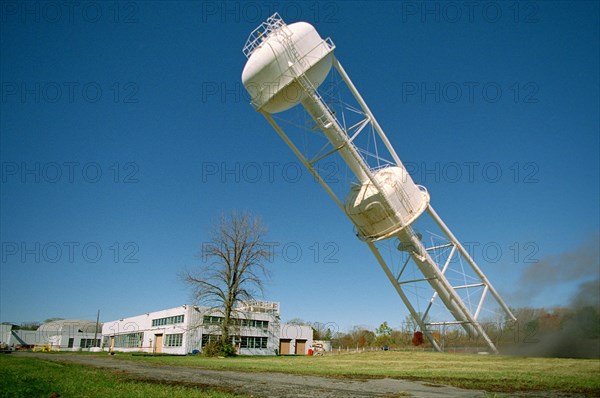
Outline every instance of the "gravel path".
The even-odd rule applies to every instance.
[[[405,396],[429,398],[445,397],[454,398],[485,397],[485,392],[428,383],[394,379],[343,379],[275,373],[267,373],[211,370],[202,368],[165,365],[150,365],[135,361],[122,360],[110,357],[64,354],[19,353],[15,355],[25,355],[49,360],[67,362],[104,368],[116,371],[125,372],[132,377],[152,382],[179,383],[221,389],[266,398],[307,398],[322,397],[327,398],[382,397],[392,398]]]

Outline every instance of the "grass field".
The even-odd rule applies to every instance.
[[[251,371],[260,372],[280,372],[339,377],[355,377],[362,378],[385,377],[419,380],[452,385],[458,387],[500,392],[523,391],[554,391],[583,393],[590,396],[600,396],[600,359],[534,358],[424,352],[414,352],[376,351],[370,352],[313,357],[301,356],[214,358],[195,356],[180,357],[174,356],[133,356],[125,354],[115,356],[122,359],[142,361],[149,364],[167,364],[183,366],[196,366],[214,369]]]
[[[490,391],[489,397],[509,396],[516,391],[551,391],[582,394],[592,397],[600,397],[600,359],[584,359],[532,358],[467,354],[450,354],[426,352],[376,352],[367,352],[313,357],[301,356],[213,358],[198,356],[139,356],[128,354],[118,354],[113,358],[143,362],[150,366],[164,364],[225,370],[237,370],[253,372],[279,372],[337,377],[368,378],[389,377],[422,381]],[[191,397],[230,398],[235,396],[226,391],[215,391],[201,386],[156,384],[132,379],[114,372],[84,366],[51,361],[53,354],[48,353],[48,360],[7,355],[0,355],[0,397],[48,397],[55,392],[64,397]],[[73,353],[72,355],[107,355],[105,354]]]
[[[121,375],[105,370],[73,364],[69,364],[33,358],[19,357],[15,355],[5,355],[0,355],[0,397],[21,398],[51,397],[54,392],[64,398],[68,397],[87,398],[120,397],[124,398],[135,397],[144,398],[149,397],[182,398],[186,397],[207,398],[232,398],[241,396],[194,386],[170,385],[150,383],[133,380]]]

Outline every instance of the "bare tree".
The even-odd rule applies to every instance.
[[[233,211],[229,216],[222,215],[211,231],[209,242],[203,243],[200,254],[203,263],[196,271],[184,271],[183,280],[192,288],[194,299],[198,302],[210,305],[222,313],[223,318],[220,324],[221,336],[220,341],[223,347],[229,342],[230,330],[234,326],[235,308],[241,302],[254,299],[256,294],[263,291],[263,280],[269,275],[265,264],[270,258],[269,246],[262,240],[267,230],[260,220],[247,212],[238,213]]]

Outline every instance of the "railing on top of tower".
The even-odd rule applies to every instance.
[[[277,30],[286,25],[285,23],[278,13],[275,13],[259,26],[251,32],[244,46],[242,51],[247,58],[249,58],[256,48],[272,33]]]

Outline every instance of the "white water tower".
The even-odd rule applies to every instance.
[[[497,352],[495,345],[477,319],[487,293],[491,294],[508,318],[515,319],[507,306],[468,253],[431,207],[429,194],[425,188],[415,184],[371,112],[334,54],[335,46],[330,39],[323,40],[313,26],[302,21],[288,25],[276,13],[251,33],[243,49],[248,59],[242,74],[242,82],[252,98],[252,105],[260,112],[355,225],[357,236],[367,244],[410,312],[435,349],[441,350],[441,345],[430,331],[434,325],[459,324],[470,336],[482,339],[491,352]],[[276,121],[273,115],[290,110],[300,104],[314,124],[313,130],[319,130],[327,140],[329,149],[313,157],[307,156]],[[360,108],[355,110],[364,119],[349,127],[345,118],[338,115],[322,96],[319,89],[332,70],[336,71]],[[426,248],[411,225],[426,212],[436,223],[448,240],[449,257],[444,264],[438,264],[430,254],[436,248]],[[356,178],[343,199],[340,198],[315,167],[317,161],[338,154]],[[398,238],[398,249],[407,252],[422,274],[422,279],[402,280],[403,267],[399,275],[393,273],[374,243]],[[459,286],[452,285],[445,276],[453,256],[463,256],[479,281]],[[405,294],[403,285],[425,281],[433,288],[434,294],[425,313],[419,312]],[[389,154],[390,160],[380,162],[382,158],[356,145],[358,136],[368,130],[368,125]],[[455,319],[442,322],[428,322],[427,316],[432,304],[438,297]],[[475,311],[471,311],[457,292],[461,289],[481,288],[481,296]],[[368,157],[377,158],[378,166],[373,166]]]

